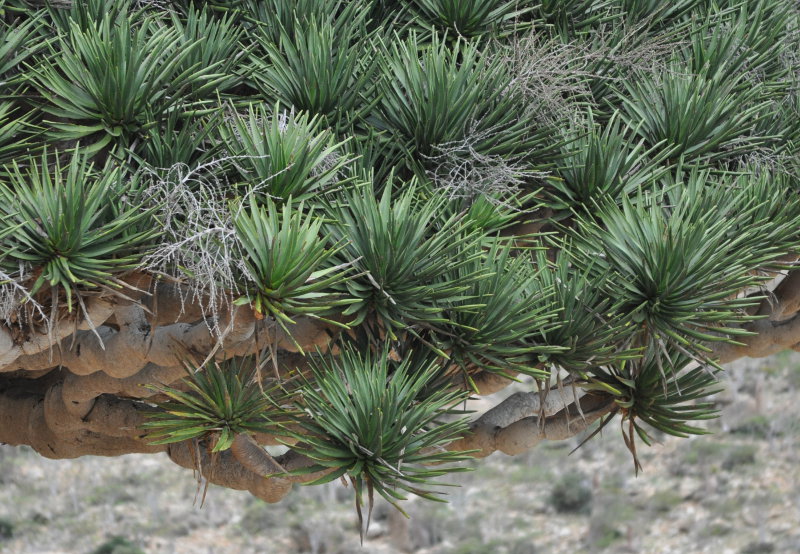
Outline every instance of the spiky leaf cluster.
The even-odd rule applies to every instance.
[[[609,367],[602,372],[590,376],[586,375],[586,388],[606,392],[612,396],[619,410],[625,444],[632,454],[636,472],[641,468],[636,446],[637,437],[650,446],[654,440],[648,431],[648,427],[678,437],[708,433],[704,428],[690,423],[715,418],[718,412],[713,402],[708,400],[709,395],[718,392],[716,370],[700,364],[678,350],[673,348],[667,351],[650,350],[646,355],[632,362]]]
[[[312,365],[312,379],[301,388],[296,407],[307,416],[297,420],[305,433],[290,433],[301,442],[295,448],[315,461],[315,465],[305,468],[304,472],[331,470],[315,482],[327,482],[346,476],[352,481],[360,514],[363,491],[368,492],[368,505],[371,513],[374,491],[393,504],[406,498],[405,493],[411,493],[433,500],[440,500],[436,491],[428,488],[435,477],[465,468],[435,465],[465,459],[464,452],[450,451],[442,448],[467,430],[464,418],[446,421],[440,419],[446,409],[465,397],[462,391],[440,389],[423,395],[424,389],[440,370],[439,365],[429,359],[419,367],[412,366],[411,356],[400,363],[391,362],[387,348],[376,354],[358,352],[346,347],[339,356],[315,359]]]
[[[152,389],[166,396],[169,400],[160,404],[158,410],[150,414],[149,421],[144,424],[152,444],[166,444],[189,440],[205,439],[214,443],[210,450],[217,452],[229,449],[237,434],[270,433],[276,432],[286,413],[279,409],[279,402],[285,396],[277,387],[266,391],[260,386],[258,361],[255,357],[209,362],[203,368],[187,361],[186,366],[188,376],[182,380],[183,388],[150,385]]]
[[[330,291],[333,286],[344,281],[346,277],[341,266],[334,266],[329,263],[335,250],[325,248],[325,241],[320,239],[321,220],[314,218],[313,212],[303,215],[301,206],[295,208],[290,201],[279,209],[268,199],[265,206],[252,205],[249,210],[242,210],[234,220],[238,240],[246,256],[244,262],[245,273],[243,277],[245,294],[237,303],[252,305],[257,317],[262,318],[267,314],[279,320],[282,325],[293,324],[291,316],[304,314],[317,317],[321,314],[330,313],[335,306],[350,303],[348,299],[338,298]]]
[[[124,179],[118,167],[95,168],[76,150],[64,168],[57,160],[53,168],[48,166],[52,158],[45,154],[38,160],[30,160],[30,166],[23,169],[14,162],[8,184],[0,183],[0,210],[10,235],[3,240],[4,256],[2,262],[4,272],[13,273],[21,264],[31,268],[34,277],[28,285],[30,294],[35,294],[45,286],[52,288],[55,296],[60,291],[66,293],[68,309],[73,307],[73,293],[77,287],[92,288],[117,288],[121,286],[115,275],[137,268],[155,231],[144,224],[149,218],[149,210],[142,204],[137,181]]]

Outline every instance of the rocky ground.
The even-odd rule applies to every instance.
[[[686,440],[660,436],[662,443],[640,451],[644,470],[637,478],[619,432],[613,425],[572,455],[567,455],[579,442],[551,443],[515,459],[498,454],[475,464],[475,471],[455,476],[447,505],[415,500],[405,504],[412,519],[406,520],[386,504],[377,505],[368,538],[360,548],[351,491],[338,484],[298,489],[279,505],[268,505],[243,493],[211,487],[201,508],[192,474],[157,456],[128,456],[113,460],[98,458],[58,461],[42,459],[27,449],[0,447],[0,552],[20,554],[263,553],[466,554],[501,553],[514,554],[596,552],[752,554],[800,552],[800,355],[785,354],[775,358],[737,364],[724,375],[725,391],[717,397],[723,417],[708,424],[711,435]]]

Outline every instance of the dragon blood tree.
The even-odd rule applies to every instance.
[[[594,426],[617,423],[633,458],[654,429],[678,436],[703,432],[692,423],[715,415],[710,396],[722,364],[742,356],[763,356],[800,345],[800,199],[800,11],[795,0],[236,0],[205,3],[104,0],[41,3],[3,0],[0,11],[0,442],[29,446],[48,458],[163,452],[180,467],[199,469],[207,481],[277,502],[296,484],[345,479],[370,506],[376,492],[393,503],[411,493],[436,499],[435,480],[469,457],[522,453],[543,440],[566,439]],[[466,397],[492,394],[527,375],[528,387],[468,421],[457,413]],[[286,445],[285,453],[272,457],[266,445]]]

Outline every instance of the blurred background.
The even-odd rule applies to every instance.
[[[297,487],[283,502],[271,506],[244,493],[210,486],[203,507],[199,506],[203,491],[190,472],[173,465],[165,456],[130,455],[114,459],[90,457],[57,461],[41,458],[29,449],[0,446],[0,552],[42,554],[240,553],[387,554],[401,553],[514,554],[597,552],[751,554],[800,552],[800,354],[787,352],[771,358],[733,363],[722,377],[724,391],[715,397],[722,416],[706,424],[711,435],[682,439],[655,434],[660,443],[638,452],[645,470],[636,477],[616,421],[570,456],[583,437],[545,444],[524,455],[512,458],[499,453],[473,463],[474,471],[450,476],[445,505],[413,498],[402,505],[412,518],[407,519],[385,502],[377,502],[368,534],[361,547],[352,490],[337,483],[315,487]]]

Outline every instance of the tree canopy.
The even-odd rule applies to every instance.
[[[695,422],[715,416],[712,395],[722,363],[744,356],[765,356],[800,344],[800,274],[795,269],[800,241],[800,6],[793,0],[219,0],[209,2],[102,0],[0,0],[0,441],[56,458],[162,452],[212,483],[247,491],[267,501],[279,501],[295,484],[347,480],[353,484],[359,513],[377,494],[396,504],[410,493],[439,500],[435,479],[471,457],[522,453],[544,439],[560,439],[616,423],[638,469],[637,451],[659,432],[682,436],[704,432]],[[484,413],[464,416],[464,399],[493,393],[524,377],[527,386]]]

